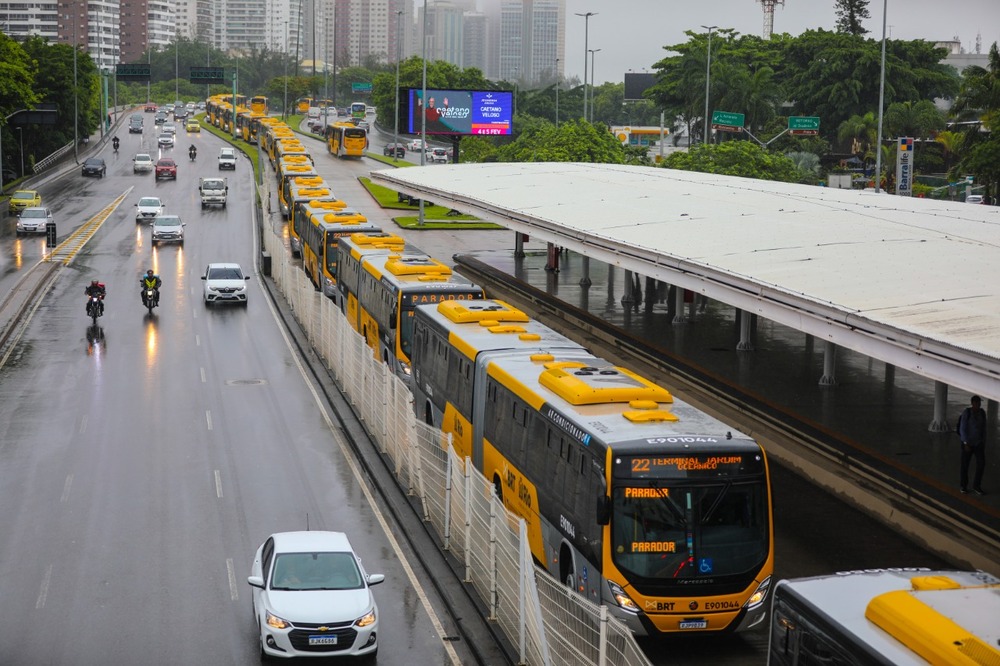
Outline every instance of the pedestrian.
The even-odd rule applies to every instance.
[[[985,495],[982,485],[982,480],[985,467],[985,448],[986,414],[981,407],[981,399],[977,394],[971,397],[971,406],[965,409],[960,416],[958,429],[962,448],[961,457],[960,488],[962,493],[967,494],[969,490],[969,469],[971,461],[974,457],[976,461],[976,469],[972,487],[973,492],[979,495]]]

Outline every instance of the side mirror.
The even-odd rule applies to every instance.
[[[247,580],[251,586],[263,589],[264,585],[263,577],[258,576],[249,576]]]

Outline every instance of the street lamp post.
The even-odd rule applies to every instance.
[[[876,158],[875,189],[876,194],[880,192],[882,146],[884,95],[885,71],[886,34],[887,0],[884,0],[883,15],[883,26],[881,52],[881,61],[880,84],[879,105],[877,135]]]
[[[423,0],[422,33],[422,81],[421,104],[421,138],[420,165],[425,167],[426,161],[426,132],[427,78],[427,63],[426,59],[427,41],[427,0]],[[424,226],[425,218],[425,203],[423,198],[420,198],[419,203],[418,222],[418,226]]]
[[[556,58],[555,63],[556,86],[555,93],[555,122],[557,129],[559,125],[559,92],[560,84],[559,65],[560,59]]]
[[[175,33],[175,103],[178,99],[179,95],[179,35]],[[235,98],[234,100],[234,110],[235,108]]]
[[[707,143],[710,119],[709,116],[710,66],[711,60],[711,45],[712,31],[718,27],[714,25],[710,26],[706,26],[702,25],[708,32],[707,60],[706,67],[705,107],[703,122],[703,144]]]
[[[584,103],[583,114],[585,121],[587,117],[587,55],[589,51],[588,45],[589,33],[589,18],[597,14],[594,12],[588,12],[584,13],[576,13],[577,16],[581,16],[585,18],[585,31],[584,74],[583,78],[584,94]]]
[[[595,72],[594,59],[596,53],[603,49],[591,49],[589,51],[591,55],[591,76],[590,97],[591,95],[590,104],[590,117],[589,121],[593,123],[594,107],[593,95],[595,86]]]
[[[394,125],[393,158],[394,162],[398,162],[398,143],[399,115],[399,85],[400,69],[401,47],[401,18],[403,14],[403,10],[397,10],[396,43],[397,41],[396,64],[395,90]]]
[[[285,20],[285,38],[283,59],[284,65],[284,94],[282,115],[282,119],[285,120],[287,116],[288,76],[288,64],[287,60],[288,56],[288,44],[289,22]]]

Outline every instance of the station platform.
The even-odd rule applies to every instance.
[[[626,273],[621,269],[566,251],[558,253],[558,270],[548,270],[548,252],[526,248],[522,259],[509,249],[459,253],[454,257],[457,269],[478,262],[559,299],[569,307],[584,311],[620,329],[670,359],[674,358],[793,421],[847,458],[857,459],[919,496],[921,502],[942,512],[934,518],[945,523],[946,515],[967,517],[990,532],[1000,534],[1000,435],[996,402],[983,402],[988,415],[987,462],[983,483],[986,496],[959,492],[960,444],[956,432],[931,432],[929,426],[934,416],[935,382],[844,348],[837,348],[832,384],[824,384],[824,342],[778,323],[753,317],[751,329],[752,349],[739,351],[740,313],[724,303],[691,298],[683,306],[683,323],[675,323],[675,298],[671,287],[632,276],[634,298],[629,302],[625,298]],[[952,388],[948,395],[947,417],[951,426],[970,401],[971,394]],[[590,286],[581,285],[581,279],[589,273]]]

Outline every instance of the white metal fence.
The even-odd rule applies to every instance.
[[[283,238],[265,224],[262,241],[271,258],[271,275],[320,358],[326,364],[382,453],[390,460],[399,485],[420,499],[424,519],[430,523],[440,540],[439,545],[464,564],[464,577],[487,607],[488,619],[498,625],[517,651],[519,662],[530,666],[641,666],[650,664],[625,625],[608,613],[608,608],[594,604],[558,582],[532,562],[524,520],[506,511],[495,495],[493,485],[467,461],[457,457],[442,432],[417,421],[412,411],[412,395],[407,387],[380,362],[331,300],[318,292],[291,256]]]

